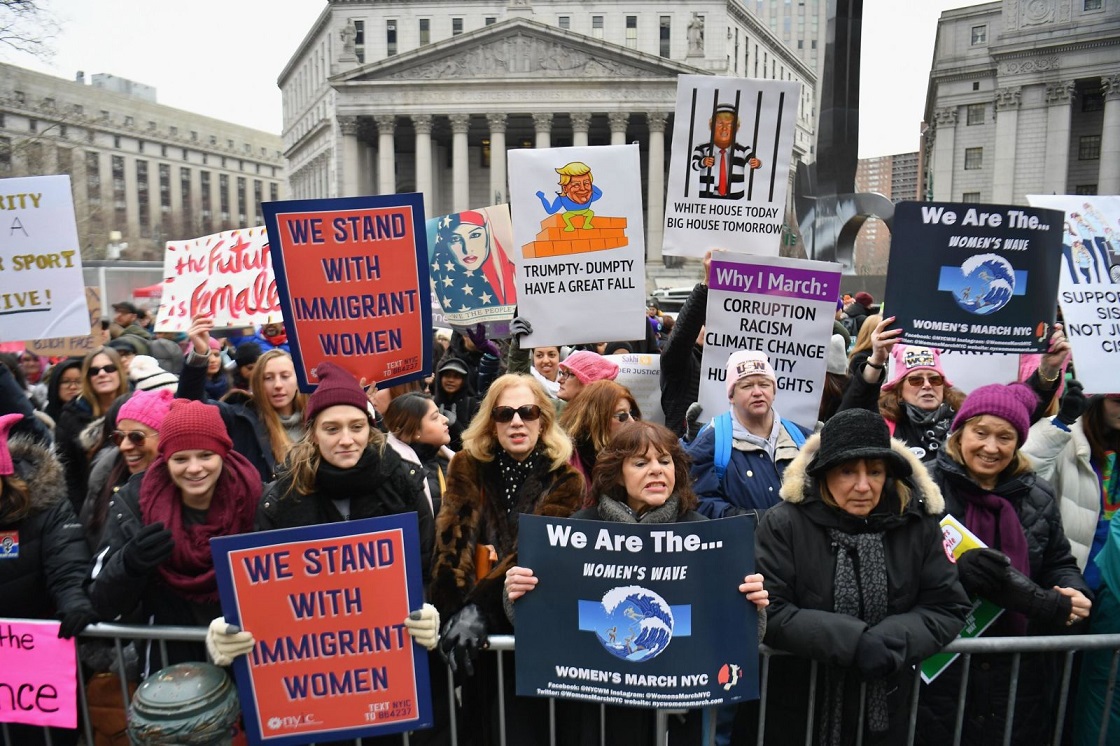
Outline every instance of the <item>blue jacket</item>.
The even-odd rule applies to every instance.
[[[715,429],[707,426],[687,448],[693,462],[691,472],[694,491],[699,498],[698,512],[712,519],[740,514],[747,511],[762,511],[780,502],[779,492],[786,465],[796,457],[799,449],[785,429],[780,429],[775,461],[765,451],[745,441],[734,441],[722,485],[714,467]],[[800,428],[806,436],[812,433]]]

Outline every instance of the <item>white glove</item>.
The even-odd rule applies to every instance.
[[[236,657],[250,652],[255,645],[254,636],[249,632],[240,630],[236,625],[229,624],[222,616],[213,620],[209,626],[206,638],[206,648],[214,663],[219,666],[229,666]]]
[[[429,651],[435,648],[439,640],[440,619],[438,611],[434,606],[425,602],[420,609],[412,612],[405,618],[404,623],[413,639]]]

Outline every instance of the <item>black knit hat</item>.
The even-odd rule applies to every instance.
[[[811,476],[818,477],[839,464],[857,459],[882,459],[891,475],[897,478],[905,478],[913,472],[906,458],[892,449],[890,433],[884,420],[879,414],[863,409],[849,409],[836,414],[826,422],[820,433],[820,448],[806,469]]]
[[[262,354],[261,348],[259,344],[252,342],[245,342],[237,347],[235,355],[235,361],[238,367],[243,367],[249,365],[255,364]]]

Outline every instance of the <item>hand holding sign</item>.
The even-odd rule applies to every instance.
[[[214,326],[212,315],[205,313],[201,313],[192,317],[191,324],[187,330],[187,335],[192,344],[192,348],[197,355],[209,355],[210,332]]]
[[[1050,338],[1050,345],[1046,353],[1044,353],[1039,367],[1039,375],[1043,382],[1051,386],[1055,383],[1070,353],[1070,345],[1065,336],[1062,323],[1056,323]]]

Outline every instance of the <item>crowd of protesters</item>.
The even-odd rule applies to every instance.
[[[1005,610],[986,635],[1011,636],[1120,631],[1120,527],[1110,521],[1120,502],[1120,392],[1082,390],[1060,324],[1021,381],[994,381],[967,394],[948,380],[938,350],[904,345],[905,334],[866,291],[838,304],[818,422],[786,419],[772,363],[763,352],[735,351],[726,365],[727,410],[705,413],[698,403],[708,288],[696,284],[675,320],[650,303],[644,339],[522,349],[531,320],[514,318],[510,339],[489,339],[483,326],[439,339],[427,381],[378,390],[325,362],[314,394],[300,394],[283,324],[271,323],[241,336],[216,333],[211,319],[198,315],[184,334],[155,334],[133,303],[117,303],[108,339],[81,357],[50,360],[27,349],[0,362],[0,534],[18,534],[19,555],[0,563],[0,589],[13,617],[60,619],[60,635],[73,637],[95,621],[208,626],[207,644],[138,651],[138,679],[171,662],[208,659],[224,666],[254,647],[253,634],[227,624],[221,614],[208,540],[217,536],[405,513],[417,514],[426,600],[404,622],[414,640],[428,650],[435,690],[442,690],[446,663],[461,688],[457,703],[438,691],[436,727],[412,736],[420,743],[448,743],[450,713],[458,711],[460,743],[493,744],[502,728],[512,744],[546,743],[549,715],[545,700],[521,699],[498,722],[497,692],[515,692],[512,659],[482,654],[489,635],[513,633],[516,600],[536,587],[537,578],[516,560],[520,514],[629,523],[670,523],[746,515],[756,522],[757,569],[738,589],[760,610],[759,640],[793,655],[770,668],[767,743],[895,743],[906,736],[915,665],[957,637],[974,600],[985,597]],[[1010,656],[975,656],[919,690],[917,742],[949,743],[962,705],[962,744],[997,741],[1013,711],[1013,744],[1054,730],[1061,676],[1055,657],[1033,653],[1013,662]],[[1094,742],[1102,717],[1120,734],[1120,696],[1105,716],[1111,652],[1087,654],[1071,691],[1076,743]],[[563,702],[559,742],[631,742],[653,722],[622,707],[589,710]],[[661,412],[643,412],[610,354],[660,352]],[[717,743],[754,743],[760,711],[743,706],[720,713]],[[950,559],[938,522],[948,512],[987,545]],[[699,743],[699,719],[684,718],[672,730],[670,743]],[[11,743],[40,743],[37,729],[13,731]],[[820,665],[819,685],[807,686],[810,660]],[[51,743],[75,743],[76,734],[55,730]]]

